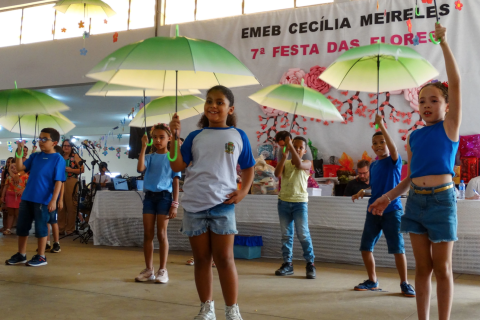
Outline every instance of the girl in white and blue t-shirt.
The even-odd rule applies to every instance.
[[[234,111],[234,97],[231,90],[223,86],[216,86],[208,90],[202,118],[199,123],[200,130],[190,133],[183,144],[176,160],[170,163],[172,170],[176,172],[187,171],[183,190],[182,205],[184,212],[181,232],[189,237],[195,263],[195,282],[201,302],[201,308],[198,319],[216,319],[212,293],[212,257],[217,267],[226,307],[225,312],[227,320],[242,319],[237,305],[238,287],[238,278],[233,255],[234,234],[237,234],[234,208],[247,194],[253,180],[255,163],[248,138],[242,130],[236,128],[236,119]],[[171,129],[179,137],[181,128],[179,117],[176,114],[170,124]],[[237,191],[236,176],[236,167],[238,162],[242,170],[242,189]],[[175,153],[173,142],[169,154]]]
[[[151,134],[153,140],[152,153],[145,155],[148,139],[146,133],[142,138],[142,146],[137,167],[139,173],[145,173],[144,180],[144,186],[145,196],[143,204],[144,244],[144,252],[146,268],[135,278],[136,281],[141,282],[152,280],[158,283],[166,283],[169,279],[166,267],[169,247],[167,236],[167,228],[169,219],[175,218],[177,214],[179,190],[179,179],[182,173],[174,173],[170,167],[168,157],[168,144],[171,138],[171,132],[167,125],[163,124],[159,124],[152,127]],[[155,223],[157,226],[157,235],[160,246],[160,266],[157,272],[154,274],[153,259],[154,246],[153,242],[155,231]]]

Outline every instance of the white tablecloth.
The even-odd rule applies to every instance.
[[[309,197],[309,221],[316,261],[356,264],[363,264],[359,248],[366,214],[367,200],[361,200],[353,204],[349,198],[339,197]],[[119,192],[109,191],[97,192],[90,222],[94,235],[94,244],[116,246],[143,246],[142,202],[143,194],[132,191]],[[267,257],[281,258],[281,237],[277,209],[277,196],[249,195],[236,207],[237,228],[240,234],[261,235],[263,240],[262,256]],[[455,272],[480,274],[480,201],[458,201],[458,235],[459,241],[455,243],[453,255],[453,268]],[[183,210],[179,207],[178,218],[169,222],[168,234],[171,250],[190,250],[188,238],[179,233]],[[383,235],[374,249],[377,266],[395,267],[393,256],[388,254],[386,242]],[[407,234],[404,238],[408,264],[409,268],[414,268],[414,260],[409,237]],[[302,259],[302,248],[295,238],[294,247],[294,259]]]

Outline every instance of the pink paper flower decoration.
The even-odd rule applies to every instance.
[[[328,84],[319,78],[319,77],[326,69],[325,67],[321,67],[317,65],[311,68],[309,73],[305,75],[305,85],[323,94],[325,94],[329,92],[332,86]]]

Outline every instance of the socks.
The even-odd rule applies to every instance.
[[[20,253],[25,259],[26,255],[27,254],[23,254]]]
[[[47,245],[51,246],[50,245],[50,241],[47,241]]]
[[[43,258],[46,258],[46,256],[44,255],[39,255]]]

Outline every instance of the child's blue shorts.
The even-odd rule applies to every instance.
[[[22,200],[20,204],[18,217],[16,234],[19,236],[28,236],[32,226],[32,222],[35,221],[35,238],[42,238],[48,236],[48,231],[47,224],[50,219],[50,213],[48,209],[48,205]]]
[[[191,237],[200,235],[210,230],[216,234],[222,235],[235,234],[239,233],[236,229],[235,208],[235,204],[224,204],[222,203],[212,208],[198,212],[189,212],[185,210],[180,231],[187,236]]]
[[[172,203],[172,194],[167,191],[157,192],[145,191],[145,197],[143,203],[143,214],[149,214],[164,215],[168,216]]]
[[[389,254],[401,254],[405,253],[403,236],[400,232],[401,217],[403,213],[403,210],[397,210],[384,213],[382,216],[374,215],[367,211],[365,223],[361,241],[360,251],[366,251],[373,252],[375,245],[381,236],[383,230],[387,243]]]
[[[427,234],[430,241],[435,243],[444,242],[457,241],[457,205],[456,192],[454,187],[434,194],[434,190],[452,185],[452,182],[432,188],[425,188],[416,186],[412,183],[406,203],[405,214],[401,220],[401,233]],[[415,193],[415,190],[424,191],[431,191],[431,194],[423,194]]]

